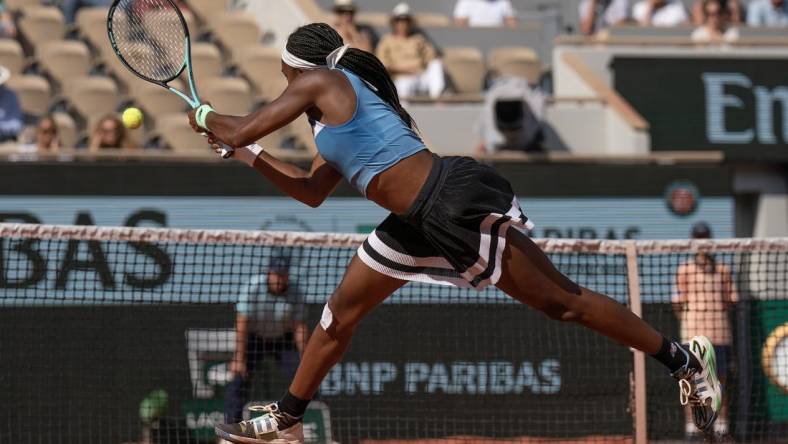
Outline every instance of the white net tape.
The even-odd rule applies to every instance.
[[[0,224],[0,237],[48,239],[66,239],[141,242],[166,242],[190,244],[204,243],[273,246],[316,246],[340,248],[358,247],[367,236],[359,234],[288,232],[274,231],[209,230],[158,228],[80,226],[19,224]],[[547,253],[626,254],[628,245],[634,244],[637,254],[656,254],[710,252],[788,252],[788,238],[689,240],[597,240],[575,239],[543,239],[533,239]]]

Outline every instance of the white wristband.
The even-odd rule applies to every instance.
[[[250,166],[254,166],[255,161],[263,151],[263,148],[257,144],[253,144],[242,148],[236,149],[233,155],[235,158]]]

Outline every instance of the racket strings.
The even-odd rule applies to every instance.
[[[176,77],[182,70],[186,54],[186,40],[187,34],[176,7],[168,0],[121,0],[112,19],[112,28],[117,52],[133,70],[144,77],[161,82],[167,82]]]

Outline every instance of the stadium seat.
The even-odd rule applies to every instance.
[[[16,40],[10,39],[0,39],[0,65],[4,66],[13,74],[21,73],[24,67],[25,63],[23,51],[21,45]]]
[[[33,7],[37,7],[41,5],[41,2],[38,0],[5,0],[5,7],[12,11],[18,11],[23,9],[27,9]]]
[[[108,69],[126,88],[131,89],[133,85],[143,81],[122,64],[122,63],[114,53],[106,56],[103,60]],[[141,44],[140,45],[130,46],[128,49],[129,53],[133,55],[139,52],[149,53],[152,51],[149,46]]]
[[[196,82],[199,84],[202,79],[208,79],[221,76],[224,69],[223,59],[220,51],[214,44],[210,43],[199,42],[193,44],[191,49],[192,55],[192,65]]]
[[[431,27],[444,27],[452,25],[451,19],[447,16],[443,14],[437,13],[424,12],[420,12],[415,14],[415,20],[418,26]]]
[[[253,103],[250,86],[246,81],[240,78],[213,78],[202,82],[199,86],[202,99],[211,102],[212,106],[224,114],[237,115],[247,115]]]
[[[222,12],[213,20],[209,24],[212,33],[217,40],[227,52],[234,61],[236,56],[234,51],[239,48],[259,43],[262,35],[262,32],[254,16],[244,11]]]
[[[275,99],[284,91],[287,86],[287,81],[281,73],[281,53],[279,49],[260,45],[255,45],[241,48],[238,53],[238,67],[242,75],[246,77],[253,86],[256,97],[262,101],[269,102]]]
[[[131,88],[131,97],[135,102],[145,113],[146,118],[155,122],[161,116],[174,113],[183,112],[187,105],[182,99],[161,86],[139,80],[139,82],[135,82],[133,88]],[[181,90],[185,87],[181,81],[177,80],[170,83],[171,86]]]
[[[494,75],[513,76],[524,78],[531,84],[537,84],[542,72],[542,65],[535,51],[527,47],[502,47],[493,49],[490,53],[488,59],[488,64]]]
[[[21,107],[24,113],[36,116],[40,116],[48,112],[52,95],[51,87],[46,78],[36,75],[12,75],[8,82],[9,88],[16,92],[20,102]]]
[[[108,8],[98,7],[91,7],[87,8],[82,8],[78,10],[75,21],[78,29],[79,35],[93,47],[98,52],[100,57],[111,55],[111,46],[109,43],[107,33],[107,24]]]
[[[71,149],[75,147],[78,139],[78,133],[77,126],[73,118],[69,114],[61,112],[52,113],[52,116],[55,121],[57,128],[59,141],[60,139],[61,148],[67,149]]]
[[[118,90],[116,85],[110,78],[97,76],[85,76],[69,80],[66,84],[66,88],[64,88],[64,94],[73,107],[81,116],[87,120],[94,116],[107,114],[115,112],[118,102]]]
[[[211,155],[212,153],[207,143],[207,139],[193,130],[189,124],[185,113],[162,115],[157,121],[156,134],[159,135],[163,143],[175,152],[185,152],[199,154]]]
[[[164,36],[159,30],[172,26],[180,26],[181,24],[178,18],[168,14],[167,15],[159,14],[153,12],[145,14],[143,21],[143,25],[149,35],[153,36],[154,39],[159,38],[159,42],[164,49],[168,46]],[[190,31],[192,30],[196,30],[196,22],[193,14],[187,12],[183,14],[185,20]]]
[[[228,0],[188,0],[188,4],[192,12],[198,16],[204,23],[208,23],[220,14],[228,9]]]
[[[41,68],[61,87],[70,79],[87,75],[90,69],[90,53],[88,47],[82,41],[68,40],[62,40],[48,42],[39,47],[38,52],[39,56],[38,58]]]
[[[361,11],[356,14],[356,22],[360,24],[379,28],[380,27],[389,27],[390,15],[387,13],[381,12]]]
[[[20,32],[24,37],[25,41],[31,46],[30,51],[35,52],[36,48],[47,42],[61,40],[66,29],[64,17],[58,8],[54,7],[32,7],[24,10],[23,14],[18,23]]]
[[[481,92],[486,68],[482,56],[481,51],[476,48],[470,47],[450,47],[445,49],[443,59],[446,72],[451,81],[451,83],[456,93],[477,93]]]

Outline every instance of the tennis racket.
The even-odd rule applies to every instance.
[[[108,36],[113,50],[124,66],[141,79],[163,87],[182,98],[193,110],[202,104],[196,89],[192,67],[190,34],[185,20],[180,10],[172,0],[114,0],[109,10],[107,21]],[[185,71],[187,72],[189,94],[168,85]],[[233,149],[223,144],[222,157],[227,158],[232,155]]]

